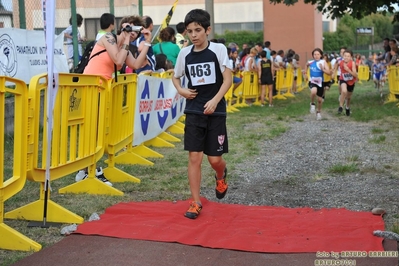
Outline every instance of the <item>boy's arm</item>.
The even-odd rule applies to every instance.
[[[186,89],[181,87],[181,81],[180,77],[178,77],[172,76],[172,82],[174,86],[180,95],[187,99],[191,100],[195,98],[198,93],[197,94],[196,90],[190,89]]]
[[[217,94],[210,100],[204,105],[204,114],[211,114],[215,111],[218,104],[230,88],[232,84],[232,73],[230,68],[225,67],[225,69],[223,73],[223,82]]]

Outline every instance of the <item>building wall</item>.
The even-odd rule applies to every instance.
[[[271,48],[276,51],[281,49],[285,51],[291,48],[295,50],[295,52],[299,54],[301,66],[304,66],[305,62],[310,59],[312,50],[317,47],[323,49],[322,14],[317,11],[313,5],[305,4],[301,1],[300,1],[293,6],[288,6],[281,4],[274,5],[270,4],[269,0],[263,0],[264,26],[264,39],[271,42]]]

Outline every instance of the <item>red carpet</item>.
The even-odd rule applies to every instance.
[[[330,252],[353,251],[383,251],[382,238],[374,237],[372,231],[377,230],[384,230],[384,223],[381,216],[376,216],[368,212],[357,212],[344,209],[326,209],[316,210],[309,208],[291,208],[260,206],[251,206],[215,203],[202,198],[203,208],[200,216],[195,220],[186,219],[183,215],[189,205],[188,201],[171,202],[167,201],[155,202],[141,202],[121,203],[108,208],[98,221],[87,222],[78,226],[76,233],[88,235],[96,235],[143,240],[149,240],[165,242],[175,242],[190,245],[197,245],[205,247],[269,253],[292,253],[326,251]]]

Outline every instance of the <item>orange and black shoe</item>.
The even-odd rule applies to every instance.
[[[225,198],[224,197],[228,189],[228,185],[226,181],[227,172],[227,168],[225,168],[224,172],[224,176],[220,179],[215,176],[216,182],[216,189],[215,187],[216,197],[219,199]]]
[[[199,215],[202,209],[202,205],[200,203],[193,201],[190,204],[190,206],[186,213],[185,212],[184,216],[191,219],[196,219]]]

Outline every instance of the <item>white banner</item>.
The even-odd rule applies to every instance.
[[[28,84],[33,76],[47,72],[46,45],[43,31],[36,31],[12,28],[0,28],[0,75],[7,76],[23,80],[24,82]],[[66,56],[63,49],[63,43],[64,37],[62,33],[61,35],[55,36],[54,49],[54,62],[57,73],[69,73]]]
[[[154,138],[163,132],[165,132],[168,127],[176,123],[180,117],[184,114],[185,103],[185,99],[177,93],[171,79],[165,79],[142,75],[138,75],[137,99],[134,121],[134,132],[133,145],[139,145],[146,141]]]

